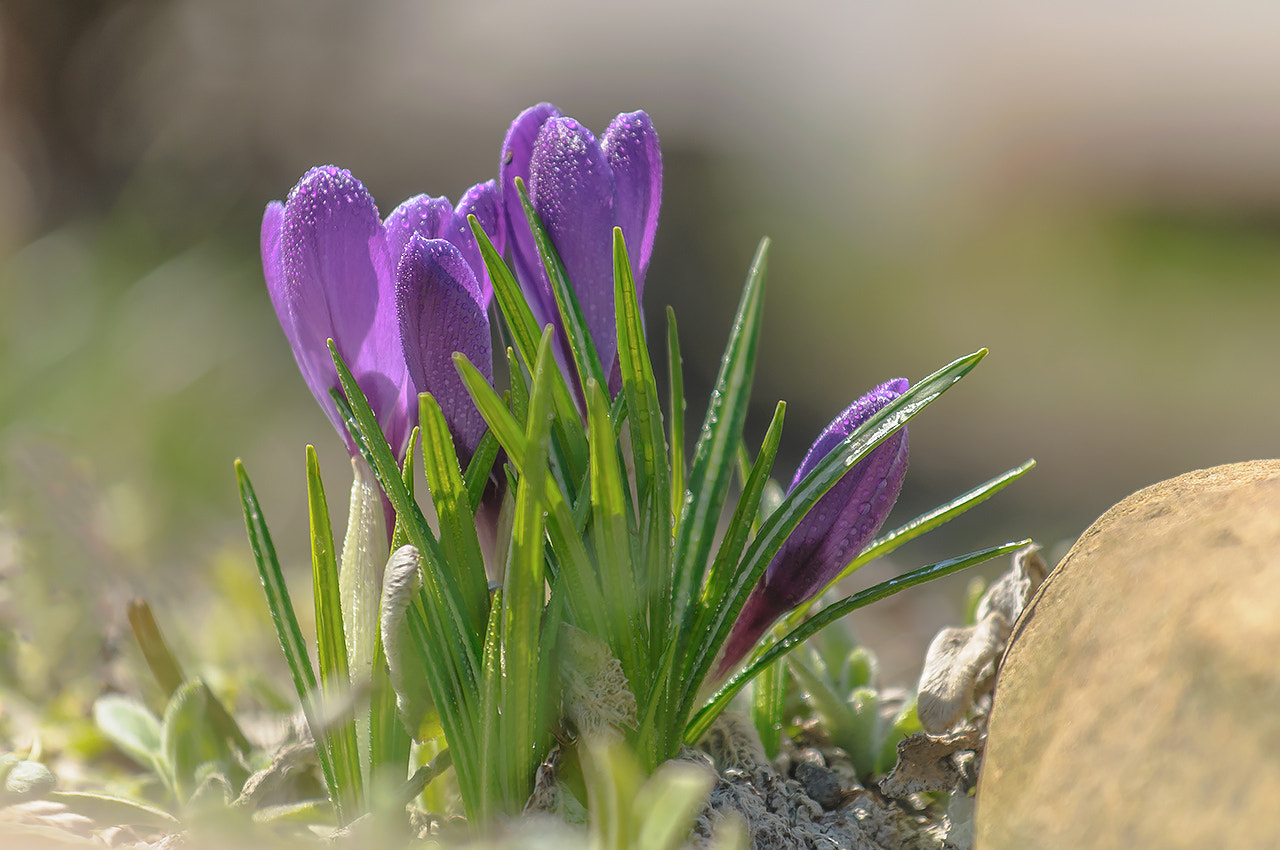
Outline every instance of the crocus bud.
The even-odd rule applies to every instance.
[[[310,170],[291,192],[285,203],[273,202],[265,210],[261,235],[262,260],[268,291],[305,381],[353,454],[357,453],[329,392],[340,385],[326,342],[332,338],[366,396],[397,458],[401,460],[417,413],[416,395],[420,390],[422,336],[449,337],[449,331],[435,329],[431,323],[415,328],[418,338],[407,350],[401,338],[401,318],[397,300],[397,271],[414,238],[447,240],[465,260],[482,313],[487,306],[492,289],[466,215],[473,214],[501,252],[506,236],[497,188],[493,181],[472,187],[455,209],[444,199],[419,195],[401,204],[383,223],[372,197],[352,174],[331,165]],[[454,314],[444,314],[444,324],[450,325]],[[483,335],[488,346],[487,321]],[[451,361],[447,373],[455,375]]]
[[[430,392],[439,404],[450,429],[459,461],[465,470],[487,428],[453,363],[453,354],[460,351],[491,383],[493,379],[490,326],[479,281],[461,251],[446,239],[425,239],[414,233],[403,255],[397,270],[397,300],[400,322],[400,336],[412,383],[417,392]]]
[[[907,466],[908,446],[906,427],[895,432],[845,473],[815,505],[786,540],[744,606],[728,638],[717,675],[722,675],[742,659],[778,617],[816,595],[874,538],[890,512],[900,492]],[[827,426],[807,453],[788,490],[795,488],[825,456],[870,418],[910,386],[904,378],[882,384],[853,403]]]
[[[500,254],[505,244],[502,209],[494,180],[470,188],[455,209],[444,199],[420,195],[403,203],[386,219],[387,239],[397,265],[393,268],[399,339],[409,374],[411,421],[416,421],[418,392],[430,392],[437,400],[453,435],[456,450],[464,469],[473,455],[486,427],[455,369],[452,354],[460,351],[492,382],[492,350],[487,309],[492,296],[492,285],[467,218],[473,214]]]
[[[500,168],[500,191],[509,229],[508,242],[517,274],[540,323],[551,322],[560,327],[555,300],[514,185],[515,177],[523,178],[531,201],[562,260],[581,307],[605,374],[610,374],[616,354],[612,235],[613,227],[621,227],[633,265],[632,271],[639,296],[651,257],[661,199],[662,163],[658,137],[646,112],[618,115],[599,140],[578,122],[561,114],[554,106],[544,103],[524,111],[511,126],[504,148]]]
[[[308,387],[354,456],[355,448],[329,392],[340,385],[326,342],[332,338],[368,400],[392,448],[402,455],[411,426],[406,401],[408,376],[400,346],[390,263],[383,226],[372,197],[349,172],[332,166],[311,169],[293,189],[285,203],[271,202],[264,215],[261,238],[264,274],[273,305]]]

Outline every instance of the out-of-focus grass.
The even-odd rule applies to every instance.
[[[288,709],[270,684],[280,662],[238,517],[232,460],[241,455],[254,459],[277,484],[274,494],[301,482],[303,440],[327,437],[328,430],[306,433],[311,404],[271,312],[257,263],[253,233],[230,228],[199,240],[156,242],[157,228],[123,214],[58,228],[0,261],[0,515],[0,749],[28,746],[35,740],[73,777],[108,748],[88,723],[88,706],[103,690],[120,689],[148,697],[156,708],[164,707],[128,634],[124,604],[135,594],[152,598],[161,624],[185,664],[232,703]],[[301,510],[281,510],[283,527],[296,527]]]

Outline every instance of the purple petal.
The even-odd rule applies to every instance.
[[[502,207],[496,181],[491,180],[472,187],[467,191],[459,202],[453,216],[452,235],[446,236],[460,250],[476,276],[482,296],[482,304],[487,308],[492,296],[492,285],[478,245],[467,219],[468,215],[475,215],[481,228],[489,238],[500,257],[505,251],[506,237]]]
[[[642,295],[644,282],[656,234],[662,189],[662,161],[658,136],[646,112],[639,111],[617,116],[603,135],[601,145],[614,177],[616,188],[615,214],[617,223],[622,229],[632,264],[638,295]]]
[[[407,373],[395,339],[394,292],[383,227],[371,196],[349,172],[330,165],[310,170],[294,188],[283,207],[278,238],[278,267],[264,266],[266,275],[278,275],[279,303],[285,306],[289,320],[283,323],[306,382],[351,451],[355,450],[328,391],[339,384],[326,342],[331,337],[368,398],[394,449],[402,452],[408,433],[406,398]],[[274,213],[269,207],[264,223],[264,241],[273,241]]]
[[[284,214],[284,207],[281,202],[271,201],[264,211],[260,237],[260,246],[264,275],[269,295],[279,321],[292,348],[297,349],[295,332],[289,312],[288,301],[280,254],[280,240]]]
[[[397,272],[397,300],[401,343],[411,379],[416,391],[432,393],[448,421],[463,468],[469,462],[486,427],[455,368],[451,355],[460,351],[492,382],[492,354],[489,325],[476,278],[458,248],[444,239],[427,240],[415,235],[403,254]]]
[[[512,124],[505,141],[499,168],[499,188],[507,232],[507,245],[510,250],[516,273],[523,288],[529,295],[534,313],[540,324],[555,320],[557,313],[556,305],[514,184],[515,177],[520,177],[529,189],[531,163],[535,141],[547,119],[561,115],[560,111],[550,103],[541,103],[524,111]]]
[[[387,237],[388,252],[393,273],[413,235],[417,234],[427,239],[445,238],[451,227],[454,214],[453,207],[446,198],[421,194],[405,200],[387,217],[385,225]]]
[[[807,452],[789,487],[788,492],[795,488],[828,453],[891,401],[906,392],[910,385],[907,379],[897,378],[877,386],[855,401],[826,426]]]
[[[345,429],[328,392],[338,381],[325,343],[332,337],[347,363],[355,363],[362,345],[373,326],[379,298],[379,280],[370,251],[370,242],[377,239],[382,229],[375,204],[362,185],[346,171],[330,166],[310,170],[291,192],[284,206],[280,241],[280,263],[285,296],[293,326],[295,354],[308,385],[339,432],[345,435]]]
[[[374,323],[351,369],[373,409],[397,460],[403,460],[410,433],[417,420],[416,394],[411,386],[400,340],[396,300],[395,262],[389,253],[383,237],[371,240],[370,249],[379,281],[379,299]]]
[[[614,312],[613,283],[612,229],[615,225],[613,176],[595,136],[571,118],[552,118],[545,123],[538,137],[530,165],[530,198],[563,262],[579,302],[604,370],[608,375],[616,350],[616,318]]]

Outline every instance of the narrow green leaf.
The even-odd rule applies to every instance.
[[[538,692],[539,672],[539,631],[545,597],[545,519],[547,512],[547,455],[552,416],[551,371],[557,369],[551,349],[551,331],[544,331],[534,368],[524,455],[516,496],[511,551],[504,584],[502,635],[502,749],[499,756],[505,763],[503,797],[509,811],[521,808],[528,796],[543,747],[542,698]]]
[[[732,584],[740,558],[754,528],[762,496],[767,486],[781,436],[786,406],[784,402],[779,402],[756,461],[744,478],[743,490],[696,605],[689,609],[689,616],[680,624],[668,650],[672,658],[667,668],[677,672],[667,681],[656,681],[654,687],[667,687],[667,696],[659,696],[655,690],[649,699],[663,702],[669,717],[686,717],[701,686],[699,659],[706,653],[706,635],[710,634],[721,599]],[[679,735],[678,721],[662,721],[662,729],[672,735]],[[660,752],[667,752],[676,741],[659,741]]]
[[[453,653],[439,651],[441,647],[448,646],[442,622],[432,614],[430,598],[421,588],[405,612],[405,621],[410,639],[409,645],[417,652],[417,659],[428,680],[429,689],[451,750],[454,754],[457,780],[467,817],[479,823],[486,810],[486,796],[483,785],[483,764],[481,719],[478,714],[480,682],[464,681],[458,664],[444,663]]]
[[[739,690],[770,664],[784,656],[820,630],[844,617],[853,611],[906,589],[948,575],[984,562],[992,558],[1011,553],[1028,544],[1030,540],[1021,540],[982,550],[960,557],[943,561],[908,572],[845,598],[827,607],[774,644],[750,664],[725,682],[691,720],[686,730],[685,742],[691,744],[696,742]]]
[[[157,679],[167,699],[186,679],[180,664],[171,651],[160,630],[150,606],[144,599],[130,600],[127,607],[127,614],[131,629],[149,667]],[[252,746],[237,723],[219,700],[211,694],[210,719],[219,733],[243,754],[248,754]]]
[[[401,478],[404,484],[406,492],[410,499],[416,500],[413,462],[420,439],[420,428],[415,425],[410,434],[405,455]],[[391,552],[409,543],[408,531],[404,520],[397,514],[394,526],[392,530],[392,540],[389,548]]]
[[[702,592],[700,613],[713,610],[716,603],[729,589],[738,563],[750,537],[754,522],[758,515],[760,502],[769,479],[782,433],[786,404],[779,401],[756,460],[743,476],[743,491],[708,576],[706,585]]]
[[[751,719],[761,740],[767,757],[771,759],[776,757],[780,749],[783,718],[786,694],[786,667],[778,661],[763,670],[752,682],[753,688],[751,696],[750,711]]]
[[[670,436],[669,443],[671,480],[670,484],[672,517],[677,521],[685,498],[685,417],[687,404],[684,396],[682,359],[680,349],[675,314],[672,308],[667,306],[668,332],[667,336],[668,350],[668,373],[670,388],[669,410],[670,422]]]
[[[500,449],[499,441],[487,430],[482,437],[464,475],[464,480],[467,492],[469,509],[474,513],[479,508],[486,488],[491,478],[491,474]]]
[[[330,340],[330,349],[343,391],[330,393],[359,449],[369,461],[403,525],[409,541],[417,548],[423,565],[423,586],[408,610],[407,622],[412,640],[430,677],[430,689],[451,749],[455,755],[460,790],[468,816],[475,817],[483,806],[478,764],[479,748],[475,700],[479,690],[479,670],[483,623],[473,623],[456,579],[450,574],[439,545],[402,479],[402,472],[381,433],[373,413],[352,374]],[[440,647],[450,647],[451,651],[441,652]]]
[[[323,732],[315,723],[312,701],[316,686],[316,679],[265,519],[244,465],[237,458],[235,468],[250,544],[263,586],[272,620],[305,715],[314,737],[321,740]],[[317,753],[330,794],[337,800],[339,785],[327,747],[317,747]]]
[[[688,483],[688,493],[680,517],[674,558],[675,604],[672,625],[682,623],[703,582],[709,553],[717,528],[733,470],[733,464],[745,421],[756,360],[769,241],[765,238],[760,244],[750,269],[697,444]]]
[[[395,691],[391,683],[380,633],[375,648],[375,662],[370,684],[370,774],[371,778],[382,777],[393,777],[402,778],[407,776],[411,749],[410,736],[398,713]]]
[[[456,578],[471,621],[477,623],[487,621],[488,591],[486,573],[475,521],[450,432],[441,408],[431,395],[424,393],[419,396],[419,419],[422,437],[425,472],[440,531],[440,541],[445,561]]]
[[[442,618],[449,645],[461,648],[463,653],[460,659],[463,678],[473,693],[480,649],[482,621],[477,622],[471,615],[473,608],[466,603],[460,588],[449,570],[440,547],[416,502],[404,484],[403,473],[380,430],[376,418],[356,380],[330,340],[330,349],[342,389],[342,395],[335,391],[332,395],[357,445],[370,462],[379,482],[404,526],[409,540],[419,551],[424,563],[424,590],[432,602],[432,609]]]
[[[127,607],[127,616],[136,641],[149,668],[167,699],[181,684],[185,677],[180,664],[164,639],[148,603],[141,599],[135,599],[130,601]]]
[[[619,369],[629,418],[636,487],[636,524],[640,531],[636,566],[642,569],[634,582],[643,589],[644,599],[652,609],[652,623],[665,623],[669,613],[672,578],[672,541],[673,519],[670,470],[658,392],[643,325],[638,296],[621,228],[615,228],[613,236],[615,289],[614,293]]]
[[[586,551],[581,532],[563,492],[553,480],[545,489],[549,508],[548,533],[566,583],[566,593],[575,624],[608,643],[610,635],[603,596],[593,560]],[[455,355],[460,375],[479,411],[507,453],[509,460],[521,475],[528,445],[525,434],[482,374],[461,355]]]
[[[631,560],[632,556],[628,526],[628,508],[622,471],[618,463],[617,447],[610,422],[604,390],[590,379],[586,387],[591,453],[591,480],[590,484],[591,518],[589,526],[593,544],[597,570],[604,596],[610,634],[607,644],[620,662],[629,681],[638,681],[641,671],[638,640],[637,606],[637,588]]]
[[[410,731],[401,717],[398,694],[392,680],[384,637],[384,626],[388,613],[385,597],[390,562],[382,575],[384,583],[379,594],[379,627],[375,635],[372,673],[370,679],[369,720],[370,750],[369,778],[401,777],[407,775],[412,744]],[[414,498],[415,479],[414,460],[421,435],[421,427],[415,426],[411,432],[401,471],[401,479],[410,498]],[[439,717],[428,695],[415,733],[427,726],[439,724]],[[404,522],[397,518],[392,538],[392,554],[408,543],[408,533]],[[424,688],[429,677],[419,674],[417,685]],[[404,641],[396,649],[404,650]],[[421,671],[421,658],[416,669]],[[409,666],[414,662],[404,659]]]
[[[829,733],[831,742],[846,751],[860,779],[867,780],[874,766],[875,734],[878,723],[877,712],[866,704],[866,700],[854,701],[852,695],[860,692],[876,693],[865,686],[854,688],[852,693],[838,692],[830,676],[825,676],[805,661],[802,653],[793,653],[787,657],[785,665],[780,661],[774,661],[772,668],[789,667],[809,702],[822,720],[823,728]]]
[[[486,630],[482,659],[482,689],[480,695],[481,762],[480,766],[486,804],[502,799],[502,771],[504,764],[502,753],[502,672],[501,657],[502,647],[501,628],[504,609],[502,588],[493,592]],[[485,819],[499,813],[486,810]]]
[[[317,657],[319,661],[321,696],[328,703],[350,688],[346,642],[343,623],[337,564],[328,506],[315,448],[309,444],[306,448],[306,470],[311,542],[313,589],[317,635]],[[359,814],[362,795],[362,777],[355,723],[353,718],[324,731],[318,743],[328,749],[337,785],[331,791],[340,823],[347,823]]]
[[[631,431],[637,486],[637,500],[641,505],[650,502],[659,510],[667,513],[670,496],[669,470],[658,393],[643,327],[636,289],[621,229],[614,228],[614,247],[615,300],[620,372],[631,424]],[[665,541],[657,541],[669,547],[669,531]]]
[[[475,217],[471,215],[468,220],[479,246],[493,285],[494,297],[524,363],[531,369],[537,355],[538,345],[542,332],[512,272],[503,261]],[[564,442],[572,476],[580,475],[587,462],[587,448],[584,436],[579,429],[557,427],[557,436]],[[578,411],[564,376],[558,373],[552,385],[557,419],[566,424],[577,420]]]

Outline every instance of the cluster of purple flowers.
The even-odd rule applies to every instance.
[[[526,110],[511,127],[500,158],[500,179],[472,186],[455,208],[446,199],[419,195],[404,202],[383,220],[365,187],[347,171],[329,165],[310,170],[282,203],[270,203],[263,218],[261,245],[267,288],[303,375],[328,417],[354,450],[328,392],[339,385],[326,343],[331,337],[365,393],[393,450],[402,458],[417,414],[417,394],[428,391],[438,400],[452,431],[461,462],[468,462],[486,428],[453,366],[452,353],[460,352],[492,379],[492,355],[488,315],[492,286],[467,217],[473,214],[500,254],[509,245],[514,268],[539,321],[559,324],[556,306],[515,188],[516,177],[524,180],[531,201],[552,238],[572,280],[607,372],[614,358],[612,229],[619,225],[629,245],[639,247],[633,275],[641,288],[652,250],[661,195],[662,167],[658,138],[646,113],[620,114],[600,139],[547,103]]]
[[[467,218],[473,214],[497,251],[507,255],[538,322],[553,324],[564,339],[555,300],[514,184],[520,178],[567,271],[606,375],[616,366],[612,231],[619,226],[630,250],[637,293],[641,293],[654,243],[662,188],[662,162],[657,134],[644,111],[618,115],[600,138],[546,103],[527,109],[512,123],[499,159],[499,178],[471,187],[457,205],[424,194],[408,199],[383,220],[370,194],[350,172],[329,165],[311,169],[282,202],[271,202],[264,215],[261,236],[264,275],[273,305],[308,386],[353,453],[355,449],[329,394],[339,383],[326,343],[331,339],[357,379],[398,459],[402,459],[417,416],[417,394],[431,392],[444,412],[462,465],[471,459],[486,428],[455,369],[451,356],[460,351],[491,380],[493,374],[489,311],[493,288]],[[906,467],[906,433],[903,429],[851,469],[808,515],[769,567],[730,639],[726,661],[740,657],[777,616],[818,592],[877,532],[897,496]],[[881,385],[836,417],[811,448],[792,486],[862,422],[907,388],[901,379]]]

